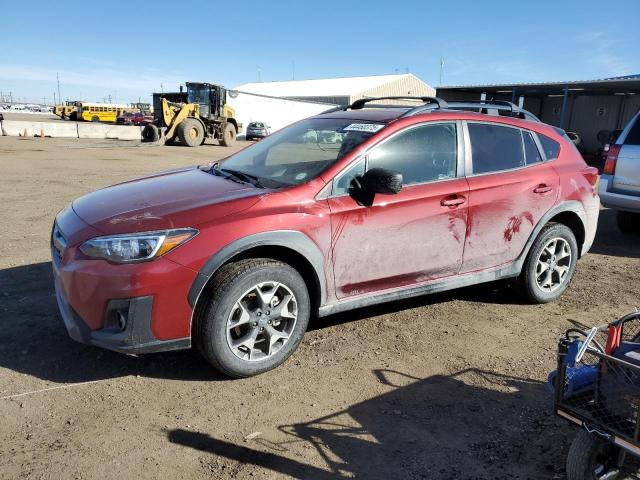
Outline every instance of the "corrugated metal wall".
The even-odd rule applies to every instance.
[[[349,105],[349,96],[313,96],[295,97],[291,97],[283,97],[292,100],[296,100],[310,102],[315,102],[331,104],[346,106]]]
[[[568,101],[568,113],[569,117],[566,130],[578,133],[582,141],[581,148],[587,152],[594,152],[603,146],[597,139],[598,132],[602,130],[611,130],[622,129],[630,119],[640,108],[640,99],[638,95],[627,97],[620,95],[599,95],[595,96],[582,96],[570,97]],[[563,97],[547,97],[543,98],[541,120],[552,125],[560,126],[560,116]]]
[[[351,102],[362,98],[366,98],[388,96],[401,96],[405,95],[414,96],[435,96],[435,89],[422,81],[413,75],[406,75],[399,79],[366,91],[351,97]],[[399,103],[393,101],[383,102],[386,103]]]

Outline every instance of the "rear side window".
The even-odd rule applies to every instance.
[[[640,145],[640,116],[637,116],[634,124],[631,128],[625,140],[624,145]]]
[[[521,132],[519,129],[488,124],[468,123],[468,127],[471,144],[473,167],[473,173],[478,174],[523,167],[525,163]]]
[[[530,132],[523,131],[523,138],[526,160],[527,165],[538,163],[543,161],[539,151],[537,146]]]
[[[560,148],[560,144],[554,140],[542,134],[538,134],[541,143],[547,160],[552,160],[557,158],[559,153]]]

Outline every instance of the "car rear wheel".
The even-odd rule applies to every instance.
[[[91,119],[92,122],[99,122],[100,120],[98,116],[93,116]]]
[[[526,259],[520,278],[520,282],[523,293],[527,299],[535,303],[547,303],[556,299],[564,292],[570,283],[575,270],[578,254],[578,245],[574,234],[566,225],[555,223],[550,223],[543,228],[534,242]]]
[[[196,147],[201,145],[204,139],[204,129],[200,121],[193,118],[185,118],[176,128],[177,135],[183,145],[191,147]]]
[[[616,221],[619,228],[621,232],[626,233],[640,233],[640,214],[631,212],[621,211],[616,211]]]
[[[271,259],[247,259],[225,265],[214,277],[210,290],[213,294],[204,315],[196,324],[194,333],[196,345],[201,353],[213,366],[226,375],[237,378],[253,376],[275,368],[284,362],[297,348],[307,328],[310,312],[310,301],[305,282],[297,271],[287,264]]]

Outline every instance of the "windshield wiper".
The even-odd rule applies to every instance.
[[[204,166],[198,167],[202,170],[212,174],[216,176],[221,176],[221,177],[234,182],[242,184],[249,183],[238,175],[233,174],[229,172],[225,172],[223,173],[219,167],[219,163],[218,162]]]
[[[231,169],[223,168],[217,168],[214,165],[214,170],[216,170],[227,173],[239,179],[249,183],[259,188],[265,188],[260,182],[259,177],[240,171]]]

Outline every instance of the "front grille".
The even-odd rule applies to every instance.
[[[64,253],[67,247],[67,243],[65,238],[63,234],[58,227],[57,223],[54,223],[51,238],[52,251],[57,255],[57,259],[61,260]]]

